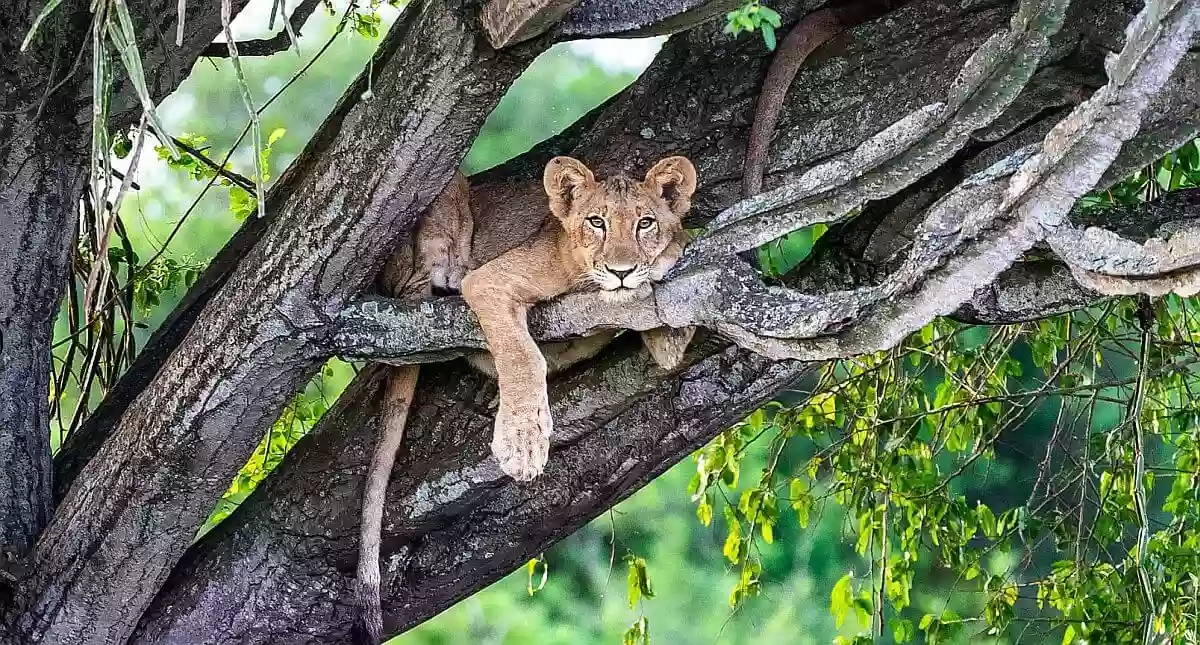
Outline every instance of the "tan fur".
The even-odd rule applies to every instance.
[[[599,289],[612,304],[649,291],[651,282],[661,280],[681,256],[686,239],[681,221],[696,185],[695,167],[684,157],[670,157],[657,163],[641,182],[621,176],[599,181],[580,161],[560,156],[549,162],[543,175],[550,215],[536,234],[515,247],[496,254],[470,245],[475,224],[466,179],[458,174],[423,219],[413,244],[402,245],[383,272],[383,291],[397,298],[421,298],[434,291],[460,290],[481,323],[491,353],[467,357],[475,368],[498,379],[500,392],[492,449],[503,471],[518,480],[529,480],[541,473],[547,459],[552,425],[545,377],[596,355],[619,333],[615,331],[539,347],[528,333],[526,314],[533,305],[573,290]],[[378,643],[382,635],[379,558],[384,497],[417,381],[417,366],[395,368],[383,392],[381,431],[367,477],[363,502],[358,571],[356,641]],[[652,330],[641,334],[651,356],[668,370],[678,366],[693,330]],[[468,272],[472,256],[494,258]]]
[[[683,157],[671,157],[658,162],[640,182],[621,176],[598,180],[584,164],[569,157],[557,157],[548,163],[542,179],[553,217],[534,238],[468,273],[462,284],[462,295],[478,317],[492,355],[500,392],[491,450],[505,473],[522,482],[540,475],[547,461],[552,426],[546,382],[548,363],[527,329],[527,313],[533,305],[575,289],[598,288],[614,303],[649,290],[651,281],[661,279],[680,257],[686,240],[681,221],[696,185],[695,167]]]

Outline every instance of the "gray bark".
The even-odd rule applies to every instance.
[[[41,27],[39,35],[24,54],[18,50],[43,2],[20,0],[0,5],[0,205],[0,358],[0,549],[23,554],[49,520],[52,508],[50,453],[48,428],[49,348],[53,324],[68,276],[68,251],[75,234],[78,201],[87,176],[90,141],[91,85],[87,74],[74,69],[77,61],[86,69],[89,54],[78,50],[88,42],[88,4],[66,0]],[[139,45],[144,57],[148,87],[155,98],[163,98],[185,78],[199,52],[218,31],[217,9],[192,2],[189,14],[191,28],[181,48],[168,47],[154,34],[175,28],[174,2],[156,0],[133,5],[130,10],[142,36]],[[137,102],[126,81],[115,84],[111,127],[122,129],[134,121]],[[233,2],[240,9],[245,0]]]
[[[558,434],[546,478],[522,487],[503,478],[487,453],[492,387],[457,363],[422,367],[421,388],[389,493],[390,514],[385,522],[385,611],[388,630],[403,630],[515,568],[546,545],[574,529],[707,440],[731,420],[795,383],[810,366],[796,361],[771,362],[710,339],[696,346],[681,374],[655,373],[642,353],[628,344],[552,385]],[[357,518],[356,500],[376,425],[377,369],[363,373],[276,475],[222,526],[191,550],[146,615],[133,641],[258,642],[337,642],[347,634]],[[533,177],[549,154],[574,153],[605,170],[635,170],[668,151],[691,154],[704,176],[697,214],[705,218],[733,202],[752,88],[746,87],[741,101],[729,89],[722,57],[748,54],[706,29],[672,42],[635,86],[569,132],[505,167],[476,178],[472,199],[493,208],[524,208],[540,199]],[[996,323],[1032,319],[1092,302],[1099,296],[1077,286],[1061,264],[1015,266],[958,311],[961,317]],[[959,65],[968,52],[931,49],[953,45],[952,39],[932,39],[914,50],[896,49],[886,33],[873,34],[854,56],[918,55],[927,67],[905,68],[912,78],[857,77],[860,84],[885,86],[836,90],[854,96],[909,92],[906,104],[916,108],[934,98],[939,77],[947,83],[956,70],[944,62],[957,54]],[[391,322],[443,336],[427,338],[424,351],[481,346],[469,315],[448,300],[427,307],[425,327],[417,317],[398,315]],[[1073,10],[1046,63],[1095,65],[1100,58],[1079,55],[1097,42],[1079,27],[1107,23]],[[954,33],[979,33],[979,40],[1006,22],[1009,14],[991,8],[957,13],[957,4],[928,2],[908,8],[944,22],[949,11],[960,23]],[[374,357],[423,349],[410,337],[375,338]],[[828,137],[810,161],[848,149],[875,131],[867,124],[860,139]],[[1045,108],[1044,101],[1029,100],[1009,130],[1016,134]],[[814,120],[831,121],[863,110],[830,101]],[[581,327],[553,328],[564,320],[543,311],[542,334],[577,334]],[[779,138],[810,131],[813,122],[790,122]],[[375,299],[343,318],[343,322],[372,306],[378,314],[393,305]],[[780,165],[774,181],[785,182],[793,166]],[[877,131],[899,110],[877,115]],[[914,31],[891,30],[897,39],[915,38]],[[1070,93],[1050,99],[1058,106],[1072,101]],[[857,66],[855,57],[825,65]],[[229,627],[216,634],[210,627],[219,620]],[[971,154],[986,154],[988,145],[976,145]],[[581,326],[616,324],[592,319]],[[637,312],[619,322],[636,324]],[[684,432],[686,448],[673,443]],[[571,307],[570,300],[544,308]],[[668,444],[643,448],[644,441]]]
[[[280,205],[278,216],[148,385],[125,412],[118,427],[82,471],[57,509],[55,521],[37,543],[34,575],[27,584],[25,611],[19,626],[26,639],[56,642],[103,643],[124,640],[232,477],[287,401],[320,365],[320,348],[332,314],[364,288],[403,232],[447,181],[493,104],[530,59],[530,49],[498,56],[478,43],[469,6],[422,2],[411,5],[375,54],[374,100],[350,107],[326,153],[316,159],[313,174]]]

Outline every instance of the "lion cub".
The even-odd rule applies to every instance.
[[[382,273],[384,291],[395,298],[420,299],[435,290],[459,291],[478,318],[491,354],[467,357],[473,366],[498,378],[499,402],[491,448],[503,471],[518,481],[529,481],[541,473],[546,465],[552,429],[546,375],[596,355],[616,334],[612,333],[538,347],[528,330],[527,313],[533,305],[574,290],[596,290],[613,303],[644,294],[676,264],[687,240],[681,223],[697,184],[696,169],[686,157],[672,156],[657,162],[640,181],[619,174],[599,181],[583,163],[567,156],[550,159],[542,175],[549,210],[539,231],[519,245],[499,253],[471,246],[476,214],[471,212],[468,183],[458,174],[423,219],[412,243],[401,247]],[[417,381],[417,365],[394,368],[384,389],[381,428],[364,490],[357,585],[356,641],[378,643],[382,634],[379,553],[384,497]],[[669,369],[678,365],[695,329],[672,330],[664,328],[642,333],[643,342],[656,362]],[[471,257],[495,258],[468,272]]]

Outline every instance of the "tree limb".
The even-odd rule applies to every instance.
[[[541,34],[559,22],[562,18],[580,0],[487,0],[481,11],[481,21],[484,33],[492,47],[500,48],[526,40]]]
[[[363,360],[396,365],[445,361],[488,348],[474,316],[460,297],[443,297],[416,303],[369,295],[353,304],[341,313],[329,351],[347,360]],[[557,342],[614,329],[642,331],[667,325],[667,319],[675,323],[714,325],[715,315],[708,310],[709,298],[684,301],[673,299],[666,303],[653,297],[632,300],[615,310],[594,293],[575,293],[535,307],[530,315],[530,331],[538,342]],[[1053,262],[1017,263],[950,315],[961,320],[983,324],[996,324],[1038,319],[1095,304],[1104,297],[1075,283],[1065,264]],[[726,281],[728,273],[714,270],[670,289],[708,294],[741,288]],[[662,315],[662,306],[675,307],[669,315]]]
[[[288,19],[291,29],[284,29],[270,38],[241,41],[236,44],[239,56],[269,56],[278,52],[285,51],[293,46],[292,34],[300,32],[317,7],[321,4],[323,0],[301,0],[300,4],[295,7],[292,14]],[[229,50],[225,42],[211,43],[201,52],[200,56],[212,58],[224,58],[229,56]]]

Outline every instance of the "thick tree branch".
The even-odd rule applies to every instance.
[[[559,22],[563,17],[580,0],[487,0],[481,11],[481,21],[484,33],[492,47],[500,48],[526,40],[541,34]]]
[[[364,288],[414,218],[440,192],[496,101],[537,50],[501,56],[480,45],[469,5],[450,7],[431,1],[411,4],[375,54],[374,100],[351,107],[327,153],[315,161],[314,181],[305,182],[281,205],[275,222],[193,326],[189,334],[123,416],[119,428],[83,470],[60,505],[55,521],[37,545],[36,574],[30,584],[26,615],[32,618],[26,638],[76,642],[123,641],[233,476],[289,398],[317,369],[321,357],[312,351],[330,331],[330,316]],[[113,591],[102,598],[86,591],[102,587]]]
[[[54,319],[68,273],[68,250],[75,224],[75,204],[84,181],[87,160],[77,150],[86,146],[86,134],[69,135],[75,110],[84,105],[76,83],[67,88],[60,100],[43,102],[47,89],[64,74],[60,60],[71,56],[52,36],[41,41],[51,45],[23,55],[17,51],[36,9],[29,1],[0,5],[0,22],[8,33],[0,34],[0,223],[0,351],[0,552],[25,553],[50,518],[50,450],[48,397],[50,376],[50,342]],[[62,11],[80,11],[69,4]]]
[[[1078,198],[1097,184],[1108,165],[1117,157],[1122,143],[1135,135],[1150,99],[1162,88],[1189,45],[1200,11],[1200,3],[1168,1],[1160,5],[1151,1],[1129,28],[1130,38],[1120,56],[1108,65],[1111,81],[1054,128],[1038,151],[1018,152],[953,191],[929,210],[903,265],[876,287],[816,297],[787,290],[759,290],[758,297],[737,302],[725,310],[744,319],[733,323],[721,320],[715,328],[745,347],[771,356],[814,360],[876,351],[890,347],[938,315],[948,314],[988,284],[1042,236],[1042,228],[1057,227]],[[752,314],[755,305],[782,307],[788,312],[766,318]],[[850,319],[858,322],[845,332],[837,327]]]
[[[474,316],[459,297],[449,297],[414,303],[380,297],[367,297],[348,307],[339,317],[338,329],[333,338],[332,352],[349,360],[363,360],[395,364],[439,362],[488,348]],[[672,295],[632,300],[616,310],[606,305],[597,294],[579,292],[536,307],[530,315],[530,330],[540,342],[562,341],[611,329],[647,330],[673,323],[718,325],[719,312],[710,311],[711,298],[682,299]],[[1077,284],[1064,264],[1049,262],[1020,263],[980,290],[951,315],[964,321],[995,324],[1043,318],[1096,303],[1104,297]],[[740,290],[741,286],[728,280],[729,273],[715,270],[665,288],[672,292],[693,290],[703,295]],[[663,307],[672,307],[671,313],[663,315]]]
[[[557,32],[567,37],[588,38],[620,36],[625,37],[641,37],[679,32],[720,17],[739,4],[739,0],[661,0],[651,3],[634,0],[582,0],[576,4],[557,28]],[[805,1],[806,10],[812,10],[814,3]]]

